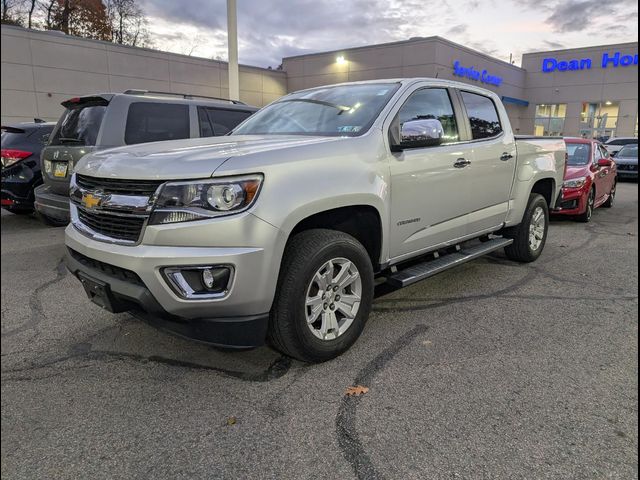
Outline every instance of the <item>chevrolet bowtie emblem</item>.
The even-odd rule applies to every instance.
[[[81,203],[82,203],[84,207],[88,209],[92,209],[100,205],[101,201],[101,198],[99,197],[89,193],[88,193],[83,194],[83,195]]]

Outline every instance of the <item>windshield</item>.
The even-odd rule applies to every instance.
[[[380,84],[355,84],[313,89],[289,95],[259,111],[233,131],[231,135],[247,135],[270,134],[293,135],[342,136],[360,136],[369,129],[383,108],[399,87],[399,84]]]
[[[634,145],[628,145],[622,148],[619,153],[617,157],[633,158],[637,159],[638,157],[638,145],[636,144]]]
[[[567,144],[567,148],[568,158],[567,164],[571,166],[576,166],[587,165],[591,157],[591,146],[588,144]]]
[[[87,146],[95,146],[99,130],[107,107],[104,105],[88,105],[84,106],[73,107],[66,110],[59,121],[59,127],[56,132],[50,143],[52,145]]]

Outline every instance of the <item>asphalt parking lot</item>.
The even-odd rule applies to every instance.
[[[599,209],[588,226],[564,220],[554,221],[546,251],[537,263],[525,266],[510,263],[501,254],[481,259],[403,290],[380,294],[362,338],[342,357],[321,365],[307,365],[285,358],[267,347],[247,352],[223,352],[161,333],[125,314],[112,316],[87,301],[79,283],[63,268],[63,228],[46,228],[33,219],[2,213],[1,263],[2,323],[2,478],[271,478],[275,479],[338,478],[595,478],[637,478],[638,416],[638,183],[621,184],[615,209]],[[344,397],[345,388],[354,385],[369,386],[369,392],[359,397]]]

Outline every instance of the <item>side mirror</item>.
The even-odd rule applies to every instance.
[[[615,157],[616,156],[618,152],[614,151],[615,152],[610,152],[610,156],[613,157]]]
[[[420,119],[405,122],[401,127],[400,132],[400,140],[399,144],[394,146],[395,151],[411,148],[421,148],[441,145],[444,140],[444,128],[441,122],[436,119]]]
[[[597,165],[600,167],[611,167],[613,163],[611,159],[606,158],[602,158],[598,160]]]

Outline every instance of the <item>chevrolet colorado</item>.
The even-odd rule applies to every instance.
[[[462,83],[433,79],[408,79],[352,83],[316,88],[289,94],[257,112],[227,136],[136,145],[87,154],[78,164],[71,180],[71,224],[66,228],[67,265],[95,303],[113,312],[131,311],[164,330],[212,344],[243,348],[269,343],[286,354],[310,362],[329,360],[348,349],[362,332],[372,306],[375,280],[402,287],[501,248],[514,262],[532,262],[541,255],[547,238],[549,213],[560,197],[567,152],[562,138],[515,137],[500,97],[489,91]]]

